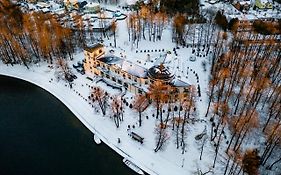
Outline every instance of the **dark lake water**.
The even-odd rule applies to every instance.
[[[124,165],[120,156],[104,144],[96,145],[92,139],[92,134],[65,106],[52,95],[40,88],[36,86],[21,80],[0,76],[0,175],[93,175],[133,175],[135,173]]]

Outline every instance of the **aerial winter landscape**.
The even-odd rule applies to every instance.
[[[93,134],[92,144],[105,144],[123,158],[123,164],[137,174],[166,175],[237,175],[241,174],[256,175],[281,175],[281,0],[275,0],[110,0],[0,0],[0,75],[21,79],[36,85],[47,91],[63,103]]]

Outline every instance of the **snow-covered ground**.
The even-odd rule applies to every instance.
[[[100,86],[105,89],[111,94],[118,94],[119,92],[107,87],[102,83],[96,84],[87,79],[85,75],[81,75],[77,74],[78,78],[74,81],[74,85],[71,90],[64,81],[57,81],[54,75],[55,69],[49,67],[44,63],[32,66],[29,70],[20,65],[11,66],[7,66],[0,63],[0,74],[19,78],[33,83],[39,86],[53,94],[69,108],[89,130],[98,135],[101,140],[122,156],[127,157],[144,170],[150,174],[159,174],[163,175],[180,174],[191,174],[198,167],[206,171],[210,165],[210,156],[204,156],[202,161],[198,161],[199,155],[198,146],[194,139],[195,136],[203,131],[205,123],[197,123],[194,125],[190,125],[188,140],[187,152],[182,155],[180,150],[177,150],[172,140],[171,140],[165,151],[156,153],[152,150],[155,146],[154,137],[155,118],[150,117],[154,109],[150,109],[146,113],[149,117],[149,119],[144,119],[143,126],[139,129],[137,122],[137,114],[134,112],[127,109],[125,113],[125,120],[121,124],[120,128],[116,128],[114,123],[109,116],[104,117],[97,113],[94,110],[87,100],[90,90],[89,86]],[[144,144],[138,143],[128,136],[127,127],[129,125],[134,125],[137,127],[132,130],[139,134],[145,138]],[[74,62],[83,58],[82,52],[76,56]],[[124,97],[129,100],[132,94],[128,94]],[[206,152],[210,151],[208,147],[205,147]],[[117,142],[120,137],[121,143]],[[204,107],[206,104],[200,104]]]
[[[200,86],[201,92],[201,96],[196,98],[197,122],[188,124],[187,141],[186,151],[183,155],[180,149],[176,149],[175,143],[175,137],[171,129],[169,129],[169,140],[165,150],[155,153],[155,135],[154,131],[157,121],[152,114],[155,114],[155,108],[150,107],[143,113],[143,125],[138,128],[138,114],[127,107],[125,109],[124,120],[117,129],[109,112],[103,117],[99,111],[88,99],[92,86],[100,86],[112,95],[122,93],[111,88],[100,82],[96,83],[94,75],[82,75],[73,70],[78,78],[74,82],[72,89],[63,81],[57,81],[55,77],[55,68],[50,67],[47,63],[40,63],[40,65],[32,65],[30,69],[20,65],[10,66],[0,63],[0,74],[19,78],[28,81],[37,85],[48,91],[54,95],[70,109],[90,131],[98,135],[99,138],[113,149],[119,154],[129,159],[149,174],[172,175],[195,174],[199,169],[203,172],[210,170],[213,162],[214,150],[208,141],[205,145],[203,153],[202,160],[199,160],[201,143],[199,143],[195,140],[195,136],[203,132],[205,127],[209,130],[209,123],[204,116],[206,111],[208,98],[207,96],[208,78],[209,66],[205,72],[201,62],[207,62],[210,55],[206,55],[203,50],[198,56],[192,54],[192,48],[176,47],[175,43],[171,42],[172,33],[169,25],[164,29],[161,41],[156,41],[140,40],[138,48],[133,44],[128,41],[127,25],[125,20],[120,20],[117,24],[117,47],[113,49],[113,37],[103,42],[107,51],[114,50],[115,55],[147,68],[158,62],[161,55],[169,53],[165,61],[165,65],[178,78],[196,87]],[[143,137],[145,143],[141,144],[128,136],[128,125],[131,126],[131,130]],[[84,59],[83,53],[79,52],[74,56],[74,60],[69,62],[70,66]],[[107,8],[120,11],[125,14],[129,12],[115,6],[107,5]],[[127,92],[124,97],[128,102],[132,101],[134,94]],[[90,81],[87,76],[94,77],[94,81]],[[191,62],[190,57],[197,59]],[[148,53],[151,61],[148,61]],[[120,137],[121,143],[117,142]],[[197,74],[199,79],[195,78]],[[132,128],[133,124],[136,128]]]
[[[208,171],[212,164],[213,151],[208,142],[205,146],[202,160],[199,161],[200,152],[199,150],[200,144],[195,141],[194,137],[202,132],[205,126],[208,128],[207,122],[198,122],[188,125],[188,132],[186,153],[182,154],[180,149],[176,149],[174,136],[171,133],[169,141],[164,151],[154,152],[155,144],[155,135],[154,131],[156,123],[156,119],[152,115],[156,110],[151,107],[146,110],[143,116],[148,116],[148,120],[144,117],[142,127],[138,128],[138,114],[128,107],[126,108],[124,120],[119,128],[116,127],[113,121],[108,115],[104,117],[94,109],[87,99],[89,95],[91,86],[100,86],[112,95],[122,93],[109,87],[102,83],[97,84],[87,79],[86,75],[82,75],[73,70],[78,77],[74,82],[73,88],[71,90],[66,83],[62,81],[56,81],[54,68],[48,67],[47,63],[40,63],[40,65],[33,65],[29,70],[20,65],[11,66],[7,66],[0,63],[0,74],[19,78],[33,83],[45,89],[54,95],[68,107],[81,121],[89,130],[98,135],[101,140],[122,156],[127,157],[145,171],[150,174],[173,175],[191,174],[199,169],[203,172]],[[197,98],[198,119],[203,119],[205,113],[207,97],[206,93],[208,73],[204,71],[201,62],[207,58],[198,58],[193,62],[188,60],[191,54],[191,48],[181,48],[177,50],[177,59],[168,64],[176,75],[182,77],[182,79],[192,85],[197,85],[196,72],[199,77],[199,81],[202,96]],[[139,60],[144,65],[146,57],[144,53],[136,53],[135,49],[131,50],[131,46],[126,44],[126,32],[121,32],[122,22],[119,26],[118,48],[115,49],[115,54],[121,54],[126,55],[126,59],[139,64]],[[172,50],[176,46],[170,42],[169,32],[167,31],[162,41],[156,43],[145,41],[141,41],[140,46],[138,50],[151,48],[156,49]],[[144,143],[140,144],[130,137],[127,130],[128,125],[132,126],[135,125],[135,129],[130,130],[144,137]],[[73,61],[69,63],[71,66],[84,58],[83,53],[78,53]],[[127,93],[124,98],[130,102],[133,94]],[[157,57],[161,53],[153,53],[151,58]],[[121,143],[117,142],[120,137]],[[107,49],[114,49],[108,46]],[[173,52],[171,58],[174,59]]]

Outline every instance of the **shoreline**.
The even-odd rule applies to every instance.
[[[164,174],[170,175],[169,171],[164,171],[160,169],[161,165],[165,162],[166,165],[171,165],[172,162],[170,162],[164,159],[160,162],[149,163],[145,158],[154,155],[146,155],[147,152],[144,151],[142,158],[145,160],[138,159],[136,155],[128,148],[129,154],[127,151],[116,145],[102,134],[106,128],[99,127],[98,124],[90,124],[93,123],[87,119],[89,118],[83,117],[93,112],[86,108],[79,110],[79,107],[83,107],[84,103],[77,104],[76,99],[79,98],[72,93],[68,93],[67,99],[63,94],[64,90],[70,87],[66,87],[59,83],[55,84],[51,84],[51,87],[49,81],[44,81],[49,77],[44,76],[43,72],[39,72],[35,71],[36,67],[32,67],[29,69],[27,69],[21,65],[7,66],[0,63],[0,75],[6,76],[19,79],[33,84],[43,89],[48,92],[55,97],[61,102],[81,121],[92,133],[97,135],[101,140],[103,142],[112,149],[118,154],[124,158],[126,158],[136,165],[147,174],[155,175]],[[179,174],[186,173],[186,171],[178,169],[175,165],[173,169],[174,174]],[[22,71],[17,71],[19,67],[24,70],[24,74]],[[82,114],[85,109],[90,112]],[[151,168],[146,166],[153,166]],[[147,163],[148,164],[143,164],[143,162]],[[71,99],[69,102],[69,97]],[[157,165],[158,167],[154,166]]]
[[[117,153],[123,158],[130,158],[132,157],[122,150],[120,148],[116,147],[112,144],[101,134],[80,114],[79,115],[79,111],[78,111],[68,103],[66,99],[65,99],[60,95],[59,95],[53,90],[51,90],[47,88],[41,83],[30,80],[22,76],[5,73],[0,70],[0,75],[9,77],[14,78],[25,81],[41,88],[46,91],[52,95],[56,98],[68,108],[87,128],[88,129],[94,134],[98,136],[101,141],[112,149]],[[146,172],[144,173],[159,175],[156,173],[148,169],[141,167],[142,170]],[[140,165],[136,164],[134,160],[131,159],[129,160],[138,166]],[[92,143],[95,144],[97,143]]]

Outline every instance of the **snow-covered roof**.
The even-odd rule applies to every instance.
[[[122,70],[129,73],[130,74],[134,76],[143,78],[147,77],[147,69],[142,67],[138,65],[123,59],[115,56],[106,56],[99,59],[99,61],[101,61],[109,65],[114,65],[118,67]]]
[[[132,75],[143,78],[147,77],[147,69],[140,66],[132,63],[133,62],[130,62],[123,60],[122,64],[118,65],[121,66],[121,69],[127,72]]]
[[[103,46],[105,45],[98,43],[88,46],[87,45],[84,49],[89,52],[92,52],[99,48],[105,47]]]
[[[47,8],[51,7],[51,5],[44,2],[37,2],[37,6],[41,8]]]
[[[249,1],[240,1],[238,2],[242,5],[250,5],[252,3]]]
[[[218,2],[218,0],[210,0],[209,3],[214,4]]]
[[[70,3],[74,3],[86,1],[84,0],[64,0],[65,3],[69,1]]]
[[[50,9],[48,8],[43,8],[42,11],[43,12],[45,13],[50,12]]]
[[[157,65],[152,67],[148,70],[148,76],[152,79],[158,79],[166,81],[170,81],[174,76],[163,64],[159,64],[161,65]]]
[[[171,82],[172,85],[176,87],[186,87],[191,86],[189,84],[179,79],[173,79]]]
[[[169,70],[162,65],[162,68],[160,65],[151,67],[148,71],[146,68],[145,68],[131,62],[123,59],[116,56],[106,56],[99,58],[99,61],[103,62],[109,65],[113,65],[130,74],[137,77],[144,78],[149,77],[153,79],[160,79],[166,81],[168,81],[172,86],[179,87],[185,87],[189,86],[189,84],[179,79],[174,79],[174,75],[169,72]]]
[[[89,3],[88,3],[84,6],[87,7],[96,7],[101,5],[99,3],[95,3],[91,2]]]
[[[61,6],[53,1],[51,1],[48,3],[52,6],[53,10],[59,9],[60,7]]]
[[[59,15],[61,15],[65,13],[64,9],[65,10],[64,8],[61,8],[59,9],[54,10],[55,13]]]
[[[264,4],[268,3],[272,3],[272,1],[270,0],[259,0],[260,2],[260,3]]]
[[[129,5],[133,5],[139,0],[126,0],[126,4]]]

